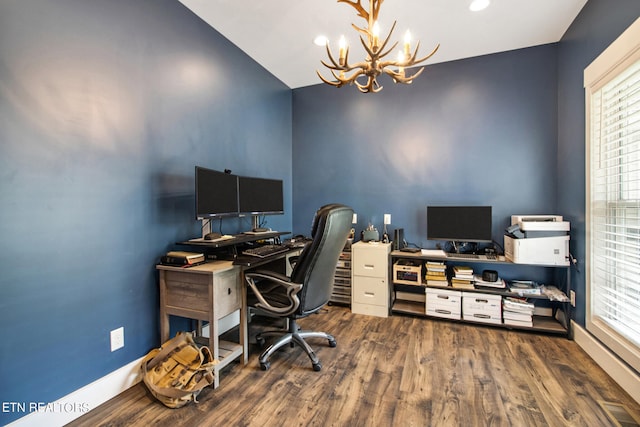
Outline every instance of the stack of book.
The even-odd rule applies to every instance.
[[[504,297],[503,300],[503,323],[509,325],[531,327],[533,326],[533,313],[535,308],[533,303],[527,302],[526,298]]]
[[[474,273],[472,268],[468,266],[453,266],[453,276],[451,279],[451,284],[453,288],[464,289],[475,289],[474,282]]]
[[[164,265],[178,266],[183,267],[187,267],[197,265],[205,262],[205,257],[203,253],[198,253],[182,251],[171,251],[161,258],[161,263]]]
[[[446,276],[446,267],[444,262],[438,261],[426,261],[425,265],[426,269],[425,280],[427,286],[444,287],[448,287],[449,283]]]

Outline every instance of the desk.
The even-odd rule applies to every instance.
[[[247,288],[244,278],[244,271],[283,260],[300,253],[301,248],[293,248],[289,251],[264,258],[241,256],[234,261],[213,261],[187,268],[164,265],[158,265],[160,290],[160,325],[161,343],[169,340],[170,330],[169,318],[173,315],[198,320],[197,335],[202,335],[202,321],[209,322],[209,332],[208,345],[215,359],[219,360],[215,370],[214,389],[219,386],[219,371],[238,357],[245,366],[248,362]],[[239,324],[239,341],[233,342],[219,340],[219,331],[218,320],[238,310],[240,315]]]
[[[214,370],[214,388],[219,387],[219,371],[241,355],[244,365],[248,360],[246,328],[241,327],[239,342],[235,343],[219,340],[218,320],[240,309],[240,325],[246,325],[246,287],[241,284],[240,267],[236,266],[230,261],[215,261],[188,268],[184,268],[162,265],[156,267],[160,274],[160,326],[161,342],[165,342],[169,339],[170,331],[169,315],[174,315],[198,320],[197,335],[202,335],[202,321],[209,321],[209,332],[208,345],[215,359],[219,361]]]
[[[231,239],[211,241],[200,239],[195,239],[186,241],[176,242],[180,245],[195,246],[201,249],[204,248],[217,249],[231,246],[234,247],[240,244],[281,237],[283,235],[291,234],[289,231],[282,232],[274,231],[269,232],[259,233],[241,233],[236,235]]]

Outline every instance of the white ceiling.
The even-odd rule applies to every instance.
[[[316,69],[328,78],[332,77],[319,61],[328,59],[325,48],[313,44],[315,37],[322,34],[329,38],[334,54],[337,55],[337,40],[343,34],[351,47],[350,54],[351,63],[365,58],[358,34],[351,24],[366,27],[365,21],[357,16],[354,8],[345,3],[339,3],[335,0],[179,0],[186,6],[279,79],[292,89],[320,83]],[[409,28],[414,40],[420,40],[419,56],[427,55],[439,42],[440,49],[427,63],[437,63],[556,42],[557,43],[588,0],[492,0],[488,8],[480,12],[471,12],[468,7],[472,0],[388,0],[380,7],[379,20],[382,38],[386,35],[395,19],[397,23],[391,40],[401,43],[405,32]],[[368,1],[360,0],[368,11]]]

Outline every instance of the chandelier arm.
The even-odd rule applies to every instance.
[[[363,18],[368,21],[369,17],[369,14],[367,10],[362,6],[361,1],[361,0],[354,1],[346,0],[337,0],[339,4],[340,3],[345,3],[351,6],[358,12],[357,14]]]
[[[389,40],[395,28],[397,21],[394,21],[394,22],[387,36],[381,46],[379,47],[378,52],[383,51]],[[392,49],[397,45],[397,41],[394,45],[395,46],[390,49]],[[384,56],[385,55],[381,55],[380,57]]]
[[[380,8],[384,0],[369,0],[370,8],[369,14],[370,21],[368,22],[374,22],[378,20],[378,16]]]
[[[424,70],[424,67],[421,67],[419,70],[412,75],[407,77],[407,78],[412,80],[417,77],[421,75]]]
[[[359,83],[356,79],[354,82],[358,89],[361,93],[367,93],[371,91],[372,91],[372,87],[373,83],[372,82],[372,77],[368,77],[367,80],[367,84],[363,84]]]
[[[319,78],[325,83],[335,87],[341,87],[344,83],[338,79],[338,82],[331,81],[324,78],[320,72],[316,70],[316,72]]]
[[[431,53],[430,53],[424,57],[419,59],[416,59],[416,58],[418,51],[419,45],[419,41],[416,46],[416,48],[413,55],[407,63],[407,66],[409,66],[421,63],[425,61],[431,57],[436,53],[440,46],[439,44],[433,49]]]
[[[340,67],[339,62],[336,62],[336,61],[331,52],[328,41],[326,44],[326,49],[329,59],[335,68],[335,69],[339,69]],[[330,66],[323,61],[320,61],[328,68],[334,68]]]
[[[321,60],[322,65],[323,65],[327,68],[333,70],[342,70],[342,67],[338,66],[334,66],[326,63],[326,62]]]
[[[369,33],[366,29],[359,27],[356,25],[352,23],[352,27],[362,34],[367,35],[368,37]]]
[[[398,43],[399,42],[395,42],[386,52],[382,53],[382,52],[378,54],[378,59],[382,58],[386,56],[393,51],[396,47]],[[398,61],[385,61],[385,63],[388,62],[392,64]]]
[[[414,78],[420,75],[425,67],[422,67],[419,71],[414,74],[410,76],[405,76],[398,72],[391,70],[387,69],[383,71],[390,76],[391,76],[395,83],[407,84],[411,84]]]
[[[371,49],[365,41],[362,36],[360,36],[360,40],[363,47],[371,60],[376,60],[379,58],[378,54]]]
[[[341,86],[345,84],[351,84],[355,82],[357,83],[356,79],[365,72],[362,71],[364,70],[359,70],[355,72],[350,76],[346,78],[345,77],[341,77],[334,72],[332,70],[331,72],[335,79],[340,82],[339,85]]]

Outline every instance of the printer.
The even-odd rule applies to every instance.
[[[513,263],[526,264],[534,264],[560,266],[566,266],[570,265],[569,240],[570,223],[563,220],[563,216],[551,215],[511,215],[511,225],[505,230],[504,241],[505,258]]]

